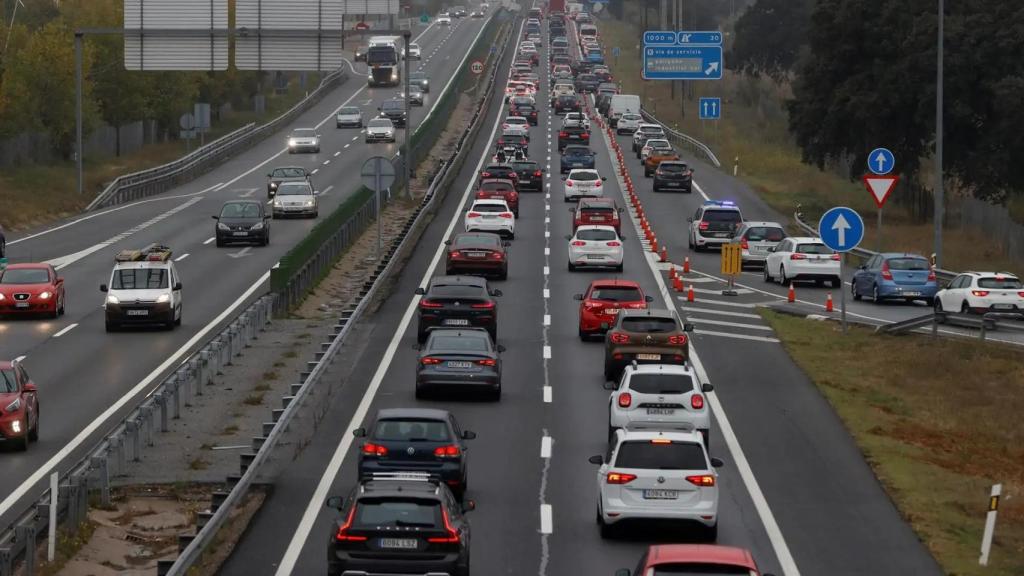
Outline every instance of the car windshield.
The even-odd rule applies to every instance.
[[[693,391],[693,385],[691,376],[684,374],[673,374],[669,373],[657,374],[638,373],[632,375],[629,379],[629,388],[639,393],[652,394],[680,394]]]
[[[706,222],[714,222],[737,223],[742,221],[740,213],[734,210],[705,210],[702,220]]]
[[[747,241],[762,242],[779,242],[786,237],[785,231],[781,228],[777,227],[767,227],[760,226],[756,227],[752,227],[747,230],[746,237]]]
[[[43,268],[23,268],[19,269],[6,269],[0,276],[0,284],[17,285],[44,284],[49,282],[49,273],[47,269]]]
[[[394,100],[388,100],[383,103],[382,108],[385,110],[400,110],[404,107],[404,103],[402,101]]]
[[[421,527],[432,528],[440,524],[440,507],[438,503],[427,500],[418,500],[404,499],[400,500],[386,499],[369,499],[363,498],[356,507],[356,513],[353,519],[354,525],[371,528],[388,527]]]
[[[624,120],[627,121],[638,121],[642,119],[641,115],[635,114],[623,114],[620,119],[620,122]]]
[[[425,441],[442,442],[450,439],[447,425],[444,421],[412,418],[406,419],[387,419],[378,421],[373,434],[374,439],[386,441]]]
[[[392,122],[388,119],[374,119],[369,122],[369,127],[374,128],[382,128],[393,127]]]
[[[311,129],[297,129],[292,132],[292,136],[302,138],[310,137],[314,137],[316,134],[315,130]]]
[[[344,107],[339,110],[339,115],[360,115],[360,109],[356,107]]]
[[[828,255],[832,254],[832,250],[823,244],[819,243],[802,243],[796,246],[796,253],[809,254]]]
[[[162,289],[168,287],[168,277],[167,270],[163,268],[137,268],[135,269],[119,269],[114,272],[111,289],[116,290],[127,290]]]
[[[601,180],[600,179],[596,172],[580,171],[579,172],[575,172],[571,175],[570,180],[574,181],[583,182],[588,182]]]
[[[1012,277],[987,277],[978,279],[978,288],[995,289],[1018,290],[1022,288],[1022,284],[1019,279]]]
[[[707,470],[707,463],[701,445],[689,442],[655,443],[649,440],[625,441],[619,446],[614,465],[617,468],[674,470]]]
[[[701,563],[671,563],[667,564],[662,564],[654,567],[653,576],[751,576],[756,573],[741,566]]]
[[[488,344],[486,339],[478,336],[434,335],[428,345],[428,350],[433,351],[465,352],[476,353],[485,353],[489,352]]]
[[[661,318],[653,317],[639,316],[637,317],[627,317],[622,319],[622,328],[627,331],[645,333],[666,333],[673,332],[677,330],[676,322],[670,318]]]
[[[645,300],[639,288],[629,287],[622,287],[600,286],[593,289],[589,297],[589,299],[612,302],[641,302]]]
[[[10,393],[17,392],[18,388],[15,374],[13,368],[4,368],[0,370],[0,393]]]
[[[930,264],[928,260],[924,258],[902,257],[900,258],[891,258],[886,260],[890,270],[923,271],[930,270]]]
[[[307,185],[299,183],[291,184],[287,183],[278,188],[277,195],[312,195],[312,189]]]
[[[483,234],[477,235],[464,235],[456,236],[452,244],[455,248],[499,248],[501,245],[501,240],[497,235]]]
[[[247,202],[249,203],[228,203],[223,206],[220,218],[260,218],[260,206],[255,203]]]
[[[289,167],[287,168],[277,168],[273,170],[272,177],[277,178],[301,178],[306,176],[305,169],[296,167]]]
[[[594,241],[609,241],[616,240],[617,236],[614,230],[599,229],[582,229],[577,232],[577,240]]]

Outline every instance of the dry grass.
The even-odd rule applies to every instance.
[[[901,511],[949,575],[1018,576],[1024,573],[1024,432],[1019,416],[1024,412],[1024,366],[1019,349],[971,341],[939,339],[923,336],[876,336],[865,328],[853,327],[845,338],[834,323],[811,321],[765,311],[764,316],[780,336],[789,353],[829,399]],[[982,570],[977,561],[991,484],[1003,482],[1003,495],[990,566]]]

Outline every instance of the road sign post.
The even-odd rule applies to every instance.
[[[735,284],[736,278],[742,273],[742,249],[739,243],[729,243],[722,246],[721,251],[721,275],[728,277],[728,285],[726,289],[722,291],[722,294],[728,296],[737,296],[738,292],[735,289]]]
[[[389,159],[382,156],[375,156],[366,160],[361,167],[361,177],[363,185],[375,192],[375,211],[377,222],[377,258],[382,257],[382,222],[381,193],[389,188],[394,184],[396,173],[393,163]]]
[[[986,517],[981,548],[981,555],[979,558],[979,565],[984,566],[988,565],[990,551],[993,539],[999,501],[1000,500],[1002,484],[994,484],[991,491],[988,509]]]
[[[818,227],[818,233],[824,244],[840,254],[839,284],[842,332],[847,333],[846,308],[846,292],[842,284],[844,276],[845,254],[858,246],[863,239],[865,229],[863,220],[857,212],[847,207],[836,207],[829,210],[821,217]]]

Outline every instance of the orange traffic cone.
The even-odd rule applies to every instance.
[[[833,301],[832,297],[831,292],[827,293],[826,308],[825,306],[826,312],[833,312]]]
[[[791,283],[789,287],[788,295],[787,298],[787,302],[792,303],[796,302],[795,301],[795,291],[793,283]]]
[[[662,246],[660,254],[660,261],[663,262],[667,262],[668,260],[667,248],[663,246]]]
[[[653,237],[653,233],[652,232],[651,251],[652,252],[656,254],[658,251],[658,245],[657,238]]]
[[[683,292],[683,286],[682,281],[678,276],[673,279],[673,287],[676,292]]]
[[[687,293],[687,302],[695,302],[695,294],[693,285],[692,282],[689,286]]]
[[[686,274],[690,273],[690,262],[688,257],[687,255],[684,259],[683,269],[683,273]]]
[[[673,264],[670,268],[669,276],[670,280],[674,281],[678,278],[675,266]]]

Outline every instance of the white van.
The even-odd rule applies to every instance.
[[[608,111],[608,117],[610,126],[616,129],[618,120],[625,113],[640,114],[640,98],[638,95],[624,94],[618,94],[612,96]]]

